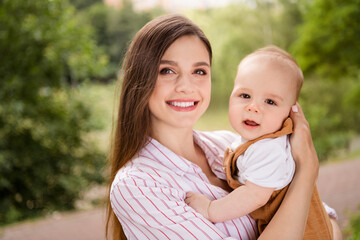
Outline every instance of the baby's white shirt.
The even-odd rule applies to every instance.
[[[238,158],[236,163],[238,170],[237,179],[240,183],[245,184],[245,181],[249,181],[259,186],[273,188],[276,190],[280,190],[286,186],[291,182],[295,171],[295,163],[291,154],[291,148],[288,135],[275,138],[267,138],[256,142],[249,146],[249,148]],[[231,145],[232,150],[234,150],[241,144],[247,141],[241,138]]]

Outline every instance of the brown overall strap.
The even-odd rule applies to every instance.
[[[226,149],[224,156],[223,164],[227,180],[229,186],[234,189],[240,186],[241,184],[235,179],[233,177],[237,169],[236,166],[236,162],[239,156],[244,153],[249,146],[254,143],[260,140],[267,138],[274,138],[278,137],[292,133],[293,124],[292,123],[292,119],[288,118],[284,121],[282,128],[278,131],[274,133],[264,135],[260,137],[246,142],[238,147],[233,151],[229,148]]]

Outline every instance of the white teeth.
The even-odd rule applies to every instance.
[[[169,104],[177,107],[185,107],[183,108],[193,106],[195,105],[195,102],[169,102]]]

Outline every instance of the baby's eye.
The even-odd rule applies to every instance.
[[[265,100],[266,103],[270,105],[275,105],[277,104],[273,101],[274,100],[269,99]]]
[[[163,75],[167,74],[171,74],[175,72],[169,68],[164,68],[160,70],[160,74],[165,74]]]
[[[242,93],[244,94],[240,94],[239,97],[242,98],[249,99],[250,97],[250,95],[248,94]]]

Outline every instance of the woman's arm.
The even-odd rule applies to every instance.
[[[290,139],[292,148],[292,154],[296,164],[296,170],[294,178],[280,207],[267,227],[258,239],[288,239],[299,240],[303,239],[310,203],[313,191],[318,174],[319,164],[316,152],[312,140],[309,125],[298,103],[296,105],[298,112],[291,111],[290,116],[292,118],[294,125],[294,130]]]

